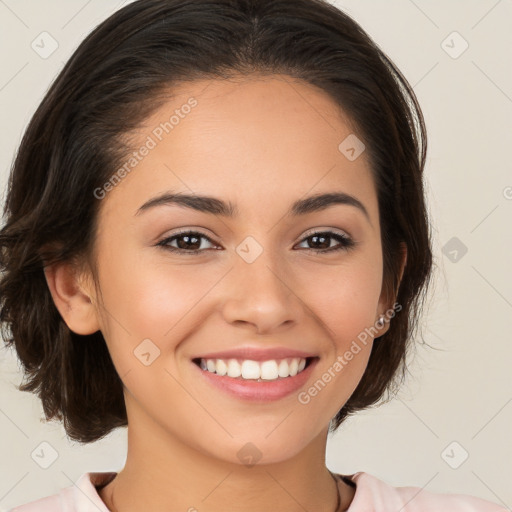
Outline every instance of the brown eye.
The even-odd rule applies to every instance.
[[[202,246],[202,241],[206,240],[213,245],[212,239],[202,233],[194,231],[184,231],[165,238],[156,245],[162,247],[166,250],[184,254],[197,255],[209,249]],[[339,250],[347,250],[355,246],[355,242],[349,236],[329,231],[314,233],[303,239],[303,244],[305,241],[311,246],[305,248],[318,253],[333,252]],[[339,243],[334,246],[330,246],[333,240]],[[170,245],[176,242],[176,246]]]
[[[308,248],[318,253],[330,252],[345,249],[350,249],[356,244],[350,237],[337,233],[329,231],[324,232],[317,232],[309,235],[308,237],[304,238],[302,243],[305,241],[311,241],[309,243],[312,247]],[[339,245],[332,247],[331,242],[333,239],[337,241]]]
[[[157,245],[162,247],[167,250],[174,252],[178,252],[192,254],[198,254],[207,250],[202,245],[202,240],[206,240],[210,243],[213,243],[210,238],[199,232],[189,231],[185,231],[166,238],[160,241]],[[177,247],[169,245],[176,241]]]

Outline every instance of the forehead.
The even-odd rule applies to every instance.
[[[232,78],[228,80],[204,80],[182,83],[172,89],[168,98],[130,137],[132,149],[140,154],[144,146],[150,147],[137,161],[127,176],[107,197],[112,206],[121,199],[135,212],[143,199],[171,189],[226,198],[234,203],[245,202],[248,207],[260,209],[270,202],[278,200],[287,204],[302,196],[336,189],[360,197],[367,205],[370,215],[375,214],[375,190],[369,166],[364,152],[352,162],[340,150],[340,143],[355,135],[353,127],[339,106],[323,91],[314,86],[284,75],[258,76]]]

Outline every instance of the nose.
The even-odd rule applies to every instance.
[[[299,291],[291,272],[285,268],[285,264],[278,265],[276,259],[271,256],[271,251],[265,251],[253,262],[249,263],[241,258],[236,260],[234,268],[229,272],[224,290],[225,296],[222,311],[224,319],[228,322],[235,325],[246,325],[256,330],[259,335],[289,328],[296,324],[304,313],[303,304],[298,295]]]

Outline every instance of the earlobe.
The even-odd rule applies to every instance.
[[[69,329],[77,334],[84,335],[92,334],[100,329],[99,323],[97,317],[94,297],[92,295],[91,291],[83,288],[79,279],[79,275],[71,263],[59,263],[44,267],[45,278],[54,302],[58,310]]]

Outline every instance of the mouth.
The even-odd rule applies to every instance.
[[[304,371],[313,361],[317,357],[308,357],[304,358],[294,357],[293,358],[273,359],[262,361],[257,361],[249,359],[214,359],[196,358],[192,360],[200,369],[221,376],[227,376],[231,378],[242,380],[248,380],[260,382],[277,380],[285,378],[294,377]]]
[[[200,373],[204,382],[238,399],[264,403],[274,401],[285,397],[297,391],[306,384],[320,357],[291,357],[279,359],[271,359],[258,361],[249,359],[239,359],[231,358],[227,359],[193,358],[193,365]]]

